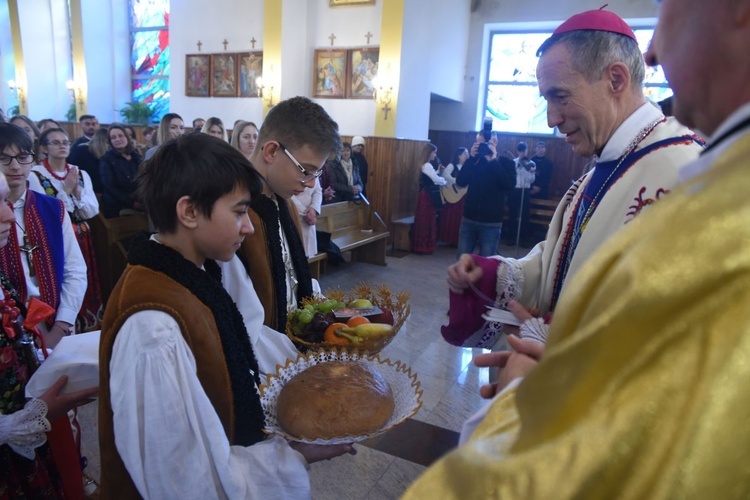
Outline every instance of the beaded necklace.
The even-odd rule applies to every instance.
[[[621,167],[625,161],[635,150],[642,141],[664,118],[659,118],[648,125],[638,133],[625,150],[622,156],[617,164],[602,184],[592,199],[582,217],[580,211],[582,205],[579,204],[578,211],[573,229],[570,236],[570,241],[566,253],[563,271],[561,275],[562,279],[566,277],[574,254],[580,239],[603,194],[607,191],[611,180],[620,172]],[[582,194],[579,203],[583,202],[583,192]]]
[[[59,175],[57,172],[52,169],[47,158],[43,159],[43,165],[48,172],[57,180],[64,181],[67,177],[71,170],[71,166],[66,163],[65,166],[65,170],[63,175]]]

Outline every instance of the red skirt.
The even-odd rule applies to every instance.
[[[412,244],[412,251],[416,253],[433,253],[436,246],[437,222],[437,212],[431,200],[429,193],[420,189],[411,238]]]
[[[437,236],[437,240],[447,243],[452,246],[458,247],[459,233],[461,222],[463,215],[464,204],[465,196],[457,202],[452,204],[445,204],[441,210]]]
[[[103,306],[97,266],[94,249],[92,233],[86,221],[75,223],[73,225],[77,240],[87,266],[87,290],[82,305],[81,309],[76,320],[76,332],[85,332],[100,329],[103,316]]]

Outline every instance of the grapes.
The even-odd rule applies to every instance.
[[[333,310],[339,308],[346,307],[344,303],[330,299],[317,304],[307,304],[303,307],[289,314],[290,321],[289,326],[292,333],[296,336],[308,342],[315,343],[323,342],[324,331],[333,323],[337,321]]]
[[[312,321],[313,317],[313,313],[306,309],[301,311],[297,317],[300,323],[305,324],[309,323]]]

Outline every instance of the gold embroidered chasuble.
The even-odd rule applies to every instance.
[[[568,284],[557,309],[543,361],[516,390],[497,400],[468,443],[452,452],[427,470],[407,492],[404,498],[610,498],[750,498],[750,390],[750,252],[750,135],[746,135],[723,153],[708,171],[680,187],[614,236]],[[511,444],[516,407],[522,424],[518,438]]]

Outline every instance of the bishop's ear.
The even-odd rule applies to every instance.
[[[631,76],[628,68],[623,62],[617,62],[610,65],[607,70],[607,77],[609,80],[611,89],[615,93],[623,93],[629,89],[631,82]]]
[[[198,209],[191,198],[188,196],[183,196],[177,201],[176,208],[177,223],[187,228],[192,229],[196,227],[198,222]]]

